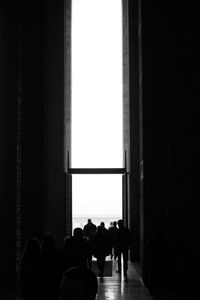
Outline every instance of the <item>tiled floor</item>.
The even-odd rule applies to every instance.
[[[131,263],[129,263],[129,268],[126,277],[122,274],[121,276],[116,273],[116,266],[117,262],[113,260],[113,273],[112,277],[105,277],[102,279],[98,278],[99,286],[98,294],[97,296],[97,300],[152,300],[152,297],[148,293],[147,289],[143,285],[138,275],[135,270],[135,269]],[[8,290],[1,288],[0,291],[0,300],[21,300],[19,296],[17,296],[15,291]]]
[[[98,293],[97,300],[146,300],[152,300],[152,299],[151,295],[150,297],[147,290],[142,283],[134,268],[132,264],[129,264],[129,268],[127,274],[127,276],[121,275],[121,276],[116,273],[116,261],[113,261],[113,276],[111,277],[104,277],[102,281],[100,278],[98,279],[99,283],[99,289]]]

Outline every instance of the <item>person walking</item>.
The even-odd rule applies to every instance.
[[[24,250],[21,258],[20,275],[20,284],[22,295],[24,300],[38,300],[39,298],[39,261],[41,248],[41,244],[37,238],[31,238],[26,241],[26,242]]]
[[[123,221],[122,219],[118,220],[118,231],[117,229],[114,245],[114,254],[117,259],[118,267],[117,273],[121,274],[122,265],[121,260],[121,256],[123,256],[123,271],[125,275],[126,275],[128,268],[128,251],[130,247],[131,242],[130,237],[130,232],[128,228],[124,226]]]
[[[95,300],[98,290],[98,282],[96,274],[91,270],[87,268],[80,266],[76,267],[73,267],[69,269],[63,274],[63,278],[60,285],[60,296],[59,300]]]
[[[96,226],[92,221],[90,218],[87,220],[87,224],[85,226],[84,224],[83,232],[84,230],[84,235],[88,236],[87,235],[87,234],[92,232],[94,235],[96,231]]]
[[[50,233],[46,233],[43,237],[41,245],[40,262],[39,268],[40,270],[39,274],[40,282],[40,299],[57,300],[58,300],[59,290],[59,285],[62,278],[62,266],[60,254],[56,247],[56,241],[54,235]]]
[[[90,219],[88,219],[87,224],[84,226],[83,230],[83,234],[87,239],[89,243],[91,249],[93,248],[94,244],[94,236],[96,232],[96,225],[92,223],[92,220]],[[92,266],[92,253],[91,251],[90,256],[88,260],[88,266],[90,270]]]
[[[108,235],[110,256],[111,260],[113,257],[113,250],[115,239],[116,234],[117,230],[117,222],[115,221],[113,222],[111,222],[109,227],[108,230]]]
[[[94,256],[97,260],[97,265],[99,272],[99,277],[103,277],[105,265],[105,260],[107,255],[109,255],[109,251],[107,235],[104,234],[103,229],[101,226],[98,226],[97,229],[94,239],[94,243],[93,252]]]
[[[63,253],[65,269],[67,270],[68,268],[76,266],[81,266],[88,267],[88,259],[90,258],[91,254],[91,249],[88,240],[83,236],[83,232],[82,228],[76,227],[73,232],[73,236],[69,237],[66,237],[64,243],[64,249]]]

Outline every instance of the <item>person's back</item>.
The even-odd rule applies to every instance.
[[[23,297],[24,300],[38,299],[39,295],[39,266],[40,246],[41,246],[39,240],[35,238],[31,238],[27,240],[24,251],[22,255],[21,261],[20,276],[21,289]]]
[[[94,236],[96,231],[96,225],[92,223],[91,219],[88,219],[88,223],[84,226],[83,233],[85,237],[87,237],[90,244],[91,245],[92,245]]]
[[[91,249],[90,251],[90,246],[88,242],[82,235],[82,229],[80,228],[75,228],[74,231],[74,235],[71,237],[65,239],[64,248],[64,249],[65,269],[75,266],[84,266],[86,267],[88,263],[88,258],[90,257]]]
[[[107,256],[109,253],[109,248],[107,236],[103,233],[103,230],[101,226],[98,226],[97,229],[97,231],[94,238],[94,255],[95,257],[102,256]]]
[[[96,225],[92,223],[92,220],[90,219],[88,219],[88,221],[86,225],[84,227],[84,233],[90,231],[88,232],[93,232],[95,234],[96,229]]]
[[[59,300],[95,300],[98,289],[98,283],[97,278],[94,272],[89,269],[82,267],[78,266],[80,267],[74,267],[69,269],[63,274],[63,278],[60,285],[60,295]]]
[[[109,228],[109,229],[111,232],[114,237],[117,230],[117,223],[115,220],[110,227]]]
[[[119,220],[118,223],[118,227],[119,227],[116,233],[116,236],[114,246],[114,250],[115,258],[117,258],[118,262],[118,269],[117,271],[120,275],[121,273],[121,268],[122,266],[121,261],[121,255],[123,255],[123,262],[124,274],[126,274],[128,267],[128,250],[130,247],[130,242],[131,244],[130,237],[130,232],[128,228],[123,225],[123,220]]]
[[[59,285],[60,281],[62,277],[61,264],[59,253],[56,247],[55,243],[55,239],[53,235],[49,233],[50,234],[45,234],[42,241],[40,259],[40,287],[41,299],[44,299],[45,295],[48,299],[58,299]]]
[[[88,219],[88,223],[84,226],[83,233],[83,234],[87,239],[89,243],[91,249],[93,248],[94,238],[96,231],[96,225],[92,223],[92,220],[90,219]],[[92,252],[91,250],[90,255],[88,259],[89,268],[93,267],[92,266]]]
[[[118,225],[119,227],[116,232],[115,239],[115,249],[119,250],[128,249],[130,246],[130,232],[128,228],[123,225],[124,224],[119,222]]]
[[[95,235],[94,241],[93,254],[95,258],[96,256],[97,261],[97,265],[99,272],[99,276],[102,277],[103,277],[105,265],[105,259],[108,254],[109,256],[109,246],[107,236],[103,233],[103,229],[101,226],[97,226],[97,231]]]
[[[108,229],[108,235],[109,247],[111,258],[111,260],[113,256],[112,249],[114,246],[115,239],[117,230],[118,230],[117,227],[117,222],[115,221],[112,223],[111,221],[110,227]]]
[[[102,227],[102,230],[103,234],[107,235],[108,234],[108,230],[105,226],[105,224],[106,223],[102,222],[100,223],[100,227]]]

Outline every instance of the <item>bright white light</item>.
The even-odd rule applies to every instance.
[[[121,0],[73,0],[72,3],[72,167],[96,167],[104,167],[111,168],[122,167],[122,66],[122,21]]]
[[[73,175],[72,182],[72,198],[73,200],[72,205],[73,227],[77,226],[83,227],[87,221],[88,218],[91,218],[93,222],[98,226],[102,220],[108,226],[111,221],[116,221],[122,217],[122,175],[112,175]]]
[[[122,109],[122,15],[121,0],[73,0],[72,3],[72,117],[72,168],[118,168],[122,167],[123,160]],[[88,217],[102,215],[121,216],[122,212],[122,188],[121,175],[73,175],[72,182],[73,212],[73,216],[86,216]]]
[[[119,216],[122,209],[122,179],[121,175],[84,175],[73,175],[73,186],[72,190],[73,204],[73,212],[76,212],[76,216],[92,216],[100,217],[105,215],[108,216]]]

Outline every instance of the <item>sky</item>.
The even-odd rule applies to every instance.
[[[108,175],[84,175],[73,175],[72,182],[73,215],[80,216],[103,216],[101,215],[110,216],[120,216],[122,209],[122,174]]]
[[[73,0],[72,3],[72,167],[77,168],[118,168],[122,167],[123,158],[122,111],[122,16],[121,0]],[[75,214],[95,213],[101,214],[102,211],[108,214],[114,214],[121,210],[121,204],[122,200],[121,191],[121,175],[105,176],[107,175],[73,175],[73,209]]]

